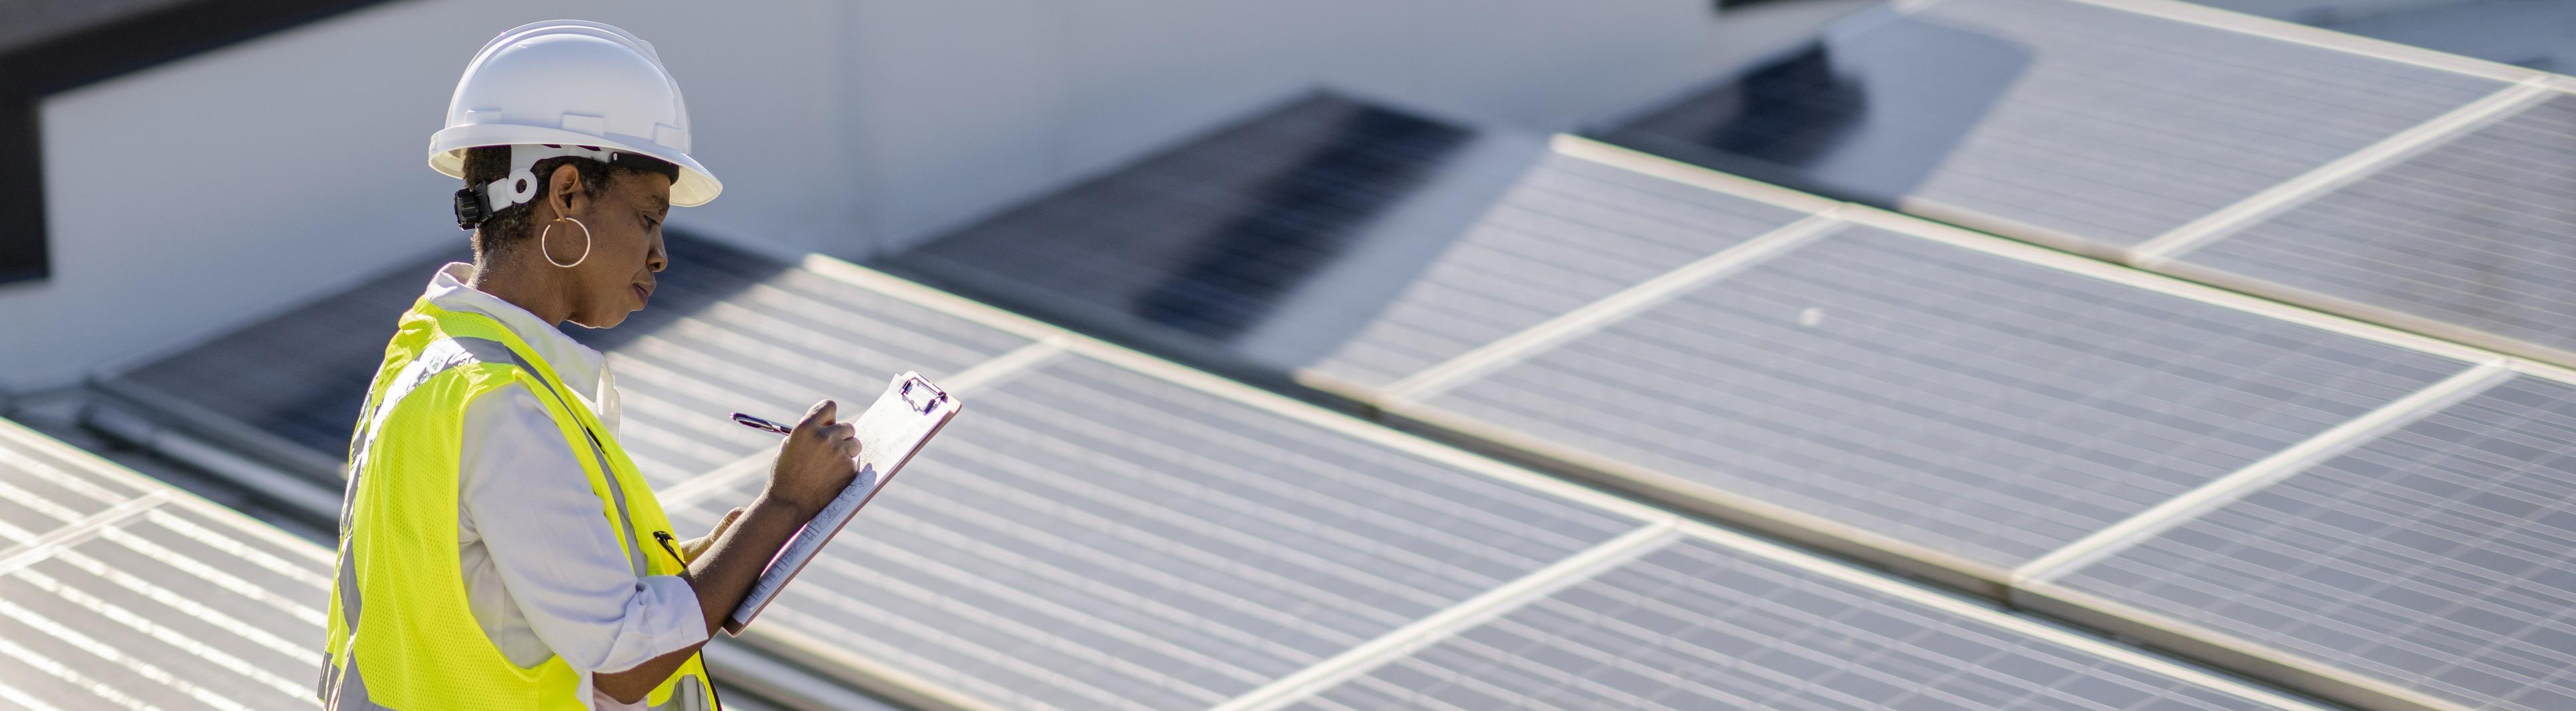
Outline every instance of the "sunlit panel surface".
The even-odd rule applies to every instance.
[[[37,710],[136,709],[265,709],[318,708],[314,693],[332,560],[327,550],[155,483],[8,423],[0,422],[0,486],[11,488],[11,503],[41,512],[40,520],[8,520],[12,543],[0,548],[0,707]],[[18,493],[66,490],[75,495],[19,497]]]
[[[884,667],[998,709],[1193,709],[1213,706],[1640,527],[1637,520],[1241,401],[1082,356],[1062,355],[964,396],[968,407],[754,624],[754,635],[853,675]],[[759,475],[746,475],[673,514],[683,529],[702,527],[758,490]]]
[[[2562,362],[2576,351],[2576,96],[2555,93],[2333,189],[2313,195],[2272,216],[2174,256],[2184,269],[2213,271],[2250,286],[2326,304],[2350,303],[2457,333],[2486,344]]]
[[[1427,408],[1504,428],[1503,437],[1593,452],[1730,494],[1743,495],[1995,566],[2021,564],[2455,373],[2466,364],[2398,347],[1875,228],[1850,227],[1424,399]]]
[[[1866,11],[1829,28],[1814,43],[1601,135],[1614,142],[1764,180],[1947,219],[1965,215],[2011,234],[2015,225],[2115,249],[2138,244],[2505,87],[2500,81],[2068,0],[1941,0]]]
[[[2341,672],[2407,688],[2468,708],[2538,711],[2576,708],[2576,385],[2528,376],[2507,380],[2053,581],[2061,586],[2326,663]]]

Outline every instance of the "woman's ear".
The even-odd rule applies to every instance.
[[[580,215],[590,199],[584,190],[583,177],[575,166],[567,162],[556,166],[547,178],[547,202],[556,215]]]

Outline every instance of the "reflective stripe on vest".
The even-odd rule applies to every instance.
[[[452,336],[432,342],[388,384],[378,400],[359,422],[360,441],[353,449],[340,524],[336,587],[348,644],[343,647],[347,659],[338,666],[326,650],[316,691],[329,710],[366,711],[388,708],[370,700],[356,654],[355,641],[363,607],[354,567],[350,563],[352,533],[360,480],[386,417],[414,389],[453,367],[482,363],[508,363],[540,381],[541,390],[565,413],[572,412],[572,404],[546,382],[551,379],[503,342],[482,338]],[[593,462],[602,476],[619,520],[614,522],[626,541],[631,571],[639,578],[650,574],[625,491],[596,433],[576,416],[574,425],[583,432]],[[651,707],[657,711],[707,711],[711,695],[696,674],[680,677],[665,702]],[[703,666],[691,664],[683,666],[683,674],[695,666],[702,673]]]

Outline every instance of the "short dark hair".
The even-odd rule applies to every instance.
[[[549,178],[559,165],[573,165],[581,179],[585,196],[597,200],[617,182],[628,177],[657,173],[676,179],[677,165],[666,171],[635,168],[577,156],[559,156],[539,160],[531,167],[537,181],[534,195],[528,202],[512,205],[489,215],[477,227],[472,237],[472,247],[477,254],[496,254],[534,237],[535,231],[531,220],[534,205],[550,195]],[[462,168],[466,186],[479,186],[503,179],[510,175],[510,146],[485,146],[467,149]]]

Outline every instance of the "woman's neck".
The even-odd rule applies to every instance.
[[[563,301],[564,290],[558,280],[557,270],[531,269],[506,255],[496,259],[490,255],[478,254],[474,266],[474,274],[466,286],[493,296],[529,312],[548,325],[559,325],[569,317],[570,307]]]

